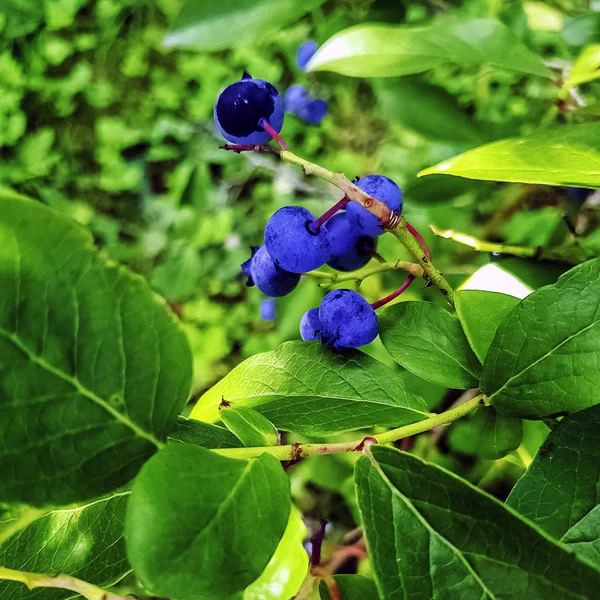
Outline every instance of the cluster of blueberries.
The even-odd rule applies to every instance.
[[[252,257],[242,265],[242,271],[248,278],[248,285],[256,285],[266,296],[279,297],[288,294],[297,286],[302,275],[326,264],[339,271],[353,271],[365,265],[376,252],[377,237],[384,233],[383,225],[374,215],[354,201],[345,201],[343,210],[334,214],[330,211],[318,219],[305,208],[298,206],[286,206],[277,210],[265,225],[263,246],[252,248]],[[217,127],[226,140],[237,145],[260,145],[268,143],[274,135],[278,136],[283,124],[284,103],[279,93],[273,85],[244,73],[241,80],[227,87],[218,97],[214,109],[214,119]],[[358,347],[373,341],[378,333],[378,318],[372,306],[357,291],[338,289],[327,294],[318,308],[311,309],[303,316],[300,327],[303,340],[320,340],[324,345],[339,349]],[[370,175],[355,181],[357,186],[370,195],[385,203],[390,210],[399,215],[402,210],[402,191],[393,181],[383,175]]]

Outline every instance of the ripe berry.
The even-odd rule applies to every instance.
[[[300,323],[300,334],[303,340],[306,341],[321,340],[320,328],[321,328],[319,317],[319,308],[314,308],[307,311],[303,316]]]
[[[326,115],[328,111],[328,104],[325,100],[319,99],[315,99],[308,102],[296,112],[296,115],[301,118],[309,124],[314,125],[320,125],[321,121]]]
[[[371,259],[371,252],[375,250],[377,242],[375,237],[362,235],[356,232],[350,222],[346,213],[342,212],[335,215],[327,221],[327,227],[331,248],[330,258],[326,263],[331,267],[340,271],[354,271],[364,266]]]
[[[361,295],[354,291],[345,289],[329,292],[324,298],[319,308],[319,318],[321,326],[321,340],[324,346],[332,346],[337,349],[358,347],[372,342],[378,334],[378,318],[372,307]]]
[[[301,109],[311,100],[308,91],[302,86],[296,85],[291,87],[285,92],[284,101],[285,111],[292,114],[296,114]]]
[[[300,275],[295,273],[291,273],[282,269],[276,265],[264,246],[259,247],[261,248],[252,247],[252,256],[249,260],[242,264],[242,271],[248,278],[248,286],[256,285],[260,291],[269,296],[276,297],[284,296],[292,291],[298,284],[300,280]]]
[[[265,321],[271,321],[275,319],[275,299],[266,299],[261,302],[260,307],[260,318]]]
[[[299,69],[304,70],[308,63],[315,53],[318,47],[317,43],[313,40],[309,40],[300,46],[297,52],[296,59],[296,63]]]
[[[278,210],[268,221],[264,231],[265,247],[277,266],[293,273],[303,273],[320,267],[330,258],[330,244],[326,226],[321,226],[317,232],[311,230],[311,224],[315,221],[315,217],[305,208],[297,206],[287,206]]]
[[[271,140],[271,136],[260,126],[259,121],[264,118],[278,132],[282,130],[284,113],[283,108],[283,99],[275,87],[267,81],[252,78],[245,72],[241,80],[232,84],[223,90],[217,99],[214,108],[214,121],[220,132],[227,141],[237,144],[266,144]]]
[[[397,214],[401,214],[402,210],[402,193],[397,184],[387,177],[379,175],[370,175],[360,179],[357,183],[358,187],[376,199],[385,203],[388,208]],[[347,210],[348,218],[356,230],[365,235],[378,236],[384,232],[383,225],[375,216],[355,201],[348,203]]]

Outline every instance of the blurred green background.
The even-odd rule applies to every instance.
[[[561,242],[573,226],[590,232],[596,225],[596,209],[569,196],[563,188],[499,184],[436,176],[417,180],[417,171],[487,141],[533,131],[542,126],[583,120],[579,113],[557,102],[559,86],[550,80],[482,67],[446,65],[412,77],[363,79],[328,73],[304,73],[295,66],[296,49],[309,38],[321,43],[347,26],[367,22],[419,25],[450,16],[457,19],[484,17],[500,19],[528,47],[559,66],[568,66],[586,44],[600,41],[600,7],[584,1],[525,2],[471,1],[328,0],[284,27],[273,27],[238,46],[209,52],[163,45],[183,2],[179,0],[3,0],[0,6],[1,51],[0,56],[0,184],[36,198],[87,226],[106,253],[146,277],[182,320],[195,354],[195,398],[248,356],[277,347],[283,341],[297,338],[300,315],[318,303],[325,292],[306,280],[291,296],[277,300],[275,321],[265,322],[259,317],[260,291],[246,287],[238,266],[249,257],[249,246],[262,244],[262,230],[269,216],[282,205],[300,203],[319,214],[340,197],[332,187],[266,155],[236,155],[223,152],[212,119],[213,104],[220,90],[246,72],[274,83],[281,92],[298,83],[329,102],[329,114],[318,127],[287,114],[282,134],[295,153],[351,177],[381,172],[398,182],[405,191],[404,215],[430,242],[437,268],[457,287],[491,258],[431,234],[429,223],[493,240],[535,246]],[[534,288],[554,280],[565,268],[510,259],[497,262]],[[403,276],[395,273],[368,279],[360,290],[372,301],[398,288]],[[333,469],[321,468],[322,484],[337,489],[349,475],[349,458],[330,458]],[[451,404],[458,395],[415,379],[416,388],[436,409]],[[382,236],[378,251],[388,260],[409,258],[392,236]],[[443,303],[440,294],[417,281],[402,299],[423,299]],[[459,457],[477,454],[457,427],[449,442]],[[593,104],[599,88],[593,81],[582,90],[588,104]],[[365,350],[393,366],[378,341]],[[459,470],[457,458],[440,460]],[[531,435],[533,453],[541,435]]]

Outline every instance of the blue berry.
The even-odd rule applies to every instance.
[[[296,114],[300,110],[311,100],[308,91],[302,86],[296,85],[291,87],[285,92],[284,101],[285,111],[292,114]]]
[[[324,298],[319,308],[319,318],[321,326],[321,340],[324,346],[332,346],[336,349],[355,348],[372,342],[378,334],[378,318],[373,308],[361,295],[354,291],[345,289],[329,292]]]
[[[305,208],[297,206],[287,206],[278,210],[268,221],[264,231],[265,247],[277,266],[293,273],[303,273],[320,267],[330,258],[330,244],[326,226],[322,226],[316,233],[311,228],[311,224],[315,221],[315,217]]]
[[[326,115],[328,111],[328,104],[325,100],[319,99],[315,99],[308,102],[295,113],[299,117],[306,121],[309,124],[316,125],[320,125],[321,121]]]
[[[358,187],[376,199],[385,203],[388,208],[397,214],[401,214],[402,210],[402,193],[397,184],[387,177],[379,175],[370,175],[360,179],[357,183]],[[384,233],[383,224],[372,214],[356,202],[352,201],[347,206],[347,213],[351,223],[356,230],[365,235],[374,236],[378,236]]]
[[[308,63],[315,53],[318,47],[317,43],[313,40],[309,40],[300,46],[297,52],[296,59],[296,63],[299,69],[305,70]]]
[[[251,259],[242,264],[242,272],[249,278],[247,284],[249,286],[256,285],[260,291],[269,296],[276,297],[284,296],[292,291],[298,284],[300,280],[300,275],[296,273],[291,273],[280,268],[276,265],[264,246],[259,248],[253,247]]]
[[[321,340],[320,329],[321,327],[319,317],[319,308],[314,308],[307,311],[303,316],[300,323],[300,334],[303,340],[306,341]]]
[[[327,227],[331,248],[330,258],[326,263],[331,267],[340,271],[354,271],[364,266],[371,259],[371,252],[375,250],[377,242],[375,237],[362,235],[356,232],[352,226],[345,212],[341,212],[330,218],[327,222]]]
[[[275,300],[271,299],[266,299],[261,302],[260,307],[260,318],[265,321],[271,321],[275,319]]]
[[[271,136],[260,126],[259,121],[264,118],[278,132],[282,130],[284,114],[282,97],[273,85],[263,80],[252,78],[245,72],[241,80],[232,84],[223,90],[217,99],[214,108],[214,121],[220,132],[227,141],[237,144],[266,144],[271,140]]]

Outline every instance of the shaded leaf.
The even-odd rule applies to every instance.
[[[427,302],[402,302],[385,309],[380,315],[380,338],[393,359],[409,371],[428,381],[451,388],[463,389],[473,387],[478,385],[481,366],[471,349],[458,319],[441,307]]]
[[[191,354],[185,335],[165,306],[140,277],[105,260],[93,246],[92,236],[77,224],[35,202],[3,197],[0,215],[0,407],[2,414],[0,427],[0,499],[37,506],[64,505],[93,498],[113,490],[130,480],[143,464],[166,439],[166,434],[187,399],[191,381]]]
[[[481,387],[498,411],[510,416],[540,418],[558,413],[575,412],[598,403],[597,391],[600,385],[600,312],[597,307],[600,294],[600,259],[594,259],[573,268],[561,276],[556,283],[539,289],[524,299],[499,326],[484,362]]]
[[[344,600],[379,600],[376,585],[373,579],[360,575],[350,575],[343,574],[333,576],[341,598]],[[333,600],[326,584],[322,581],[319,588],[321,600]]]
[[[223,457],[205,448],[175,443],[162,450],[144,466],[134,483],[126,517],[125,525],[128,557],[136,575],[144,586],[156,595],[187,600],[228,597],[241,597],[241,592],[262,574],[280,542],[290,515],[289,481],[279,462],[271,456],[264,454],[257,458],[240,460]]]
[[[455,63],[463,67],[485,65],[497,68],[549,77],[551,72],[543,63],[542,59],[528,49],[499,21],[483,19],[473,19],[459,22],[446,21],[423,27],[390,26],[366,23],[341,31],[328,40],[319,48],[307,67],[311,71],[332,71],[345,75],[357,77],[389,77],[419,73],[447,63]]]
[[[506,182],[516,182],[594,188],[600,187],[600,123],[587,123],[578,125],[571,125],[538,132],[526,137],[505,139],[475,148],[420,172],[419,176],[434,174],[445,174],[473,179]]]
[[[587,12],[572,19],[565,23],[562,33],[566,42],[573,46],[584,46],[592,43],[596,43],[600,42],[600,12]]]
[[[565,550],[542,531],[524,521],[513,511],[453,474],[413,456],[384,447],[371,446],[372,458],[362,457],[355,467],[357,492],[367,543],[380,596],[384,598],[460,598],[529,600],[535,598],[582,600],[595,595],[600,582],[600,574]]]
[[[570,528],[561,539],[562,543],[566,545],[579,556],[591,562],[596,568],[600,568],[600,507],[598,504],[584,517]]]
[[[187,419],[183,417],[178,417],[173,428],[169,433],[169,442],[178,442],[196,445],[214,449],[219,448],[226,448],[241,447],[242,444],[238,438],[226,428],[192,419]]]
[[[163,45],[170,47],[182,47],[206,51],[222,50],[244,43],[248,43],[272,30],[293,22],[322,4],[324,0],[309,0],[299,3],[294,0],[221,0],[217,2],[209,2],[205,0],[187,0],[173,23]]]
[[[319,435],[374,426],[398,426],[428,418],[427,407],[420,397],[408,392],[401,375],[374,359],[355,350],[341,355],[324,348],[319,343],[287,342],[274,351],[256,355],[243,362],[200,398],[191,414],[192,418],[212,422],[220,418],[219,407],[224,399],[233,405],[255,408],[279,429],[310,435]]]
[[[498,414],[493,407],[483,407],[477,410],[470,422],[470,432],[474,439],[474,443],[477,450],[477,454],[483,458],[496,460],[505,456],[519,447],[523,434],[523,428],[521,420],[506,417]]]
[[[455,303],[457,314],[470,345],[481,362],[483,362],[494,337],[499,324],[519,303],[520,299],[506,294],[474,290],[458,290],[455,295]]]
[[[222,407],[220,416],[227,429],[233,433],[241,441],[244,446],[273,446],[278,444],[278,435],[277,430],[272,423],[257,411],[247,407],[240,406]]]

